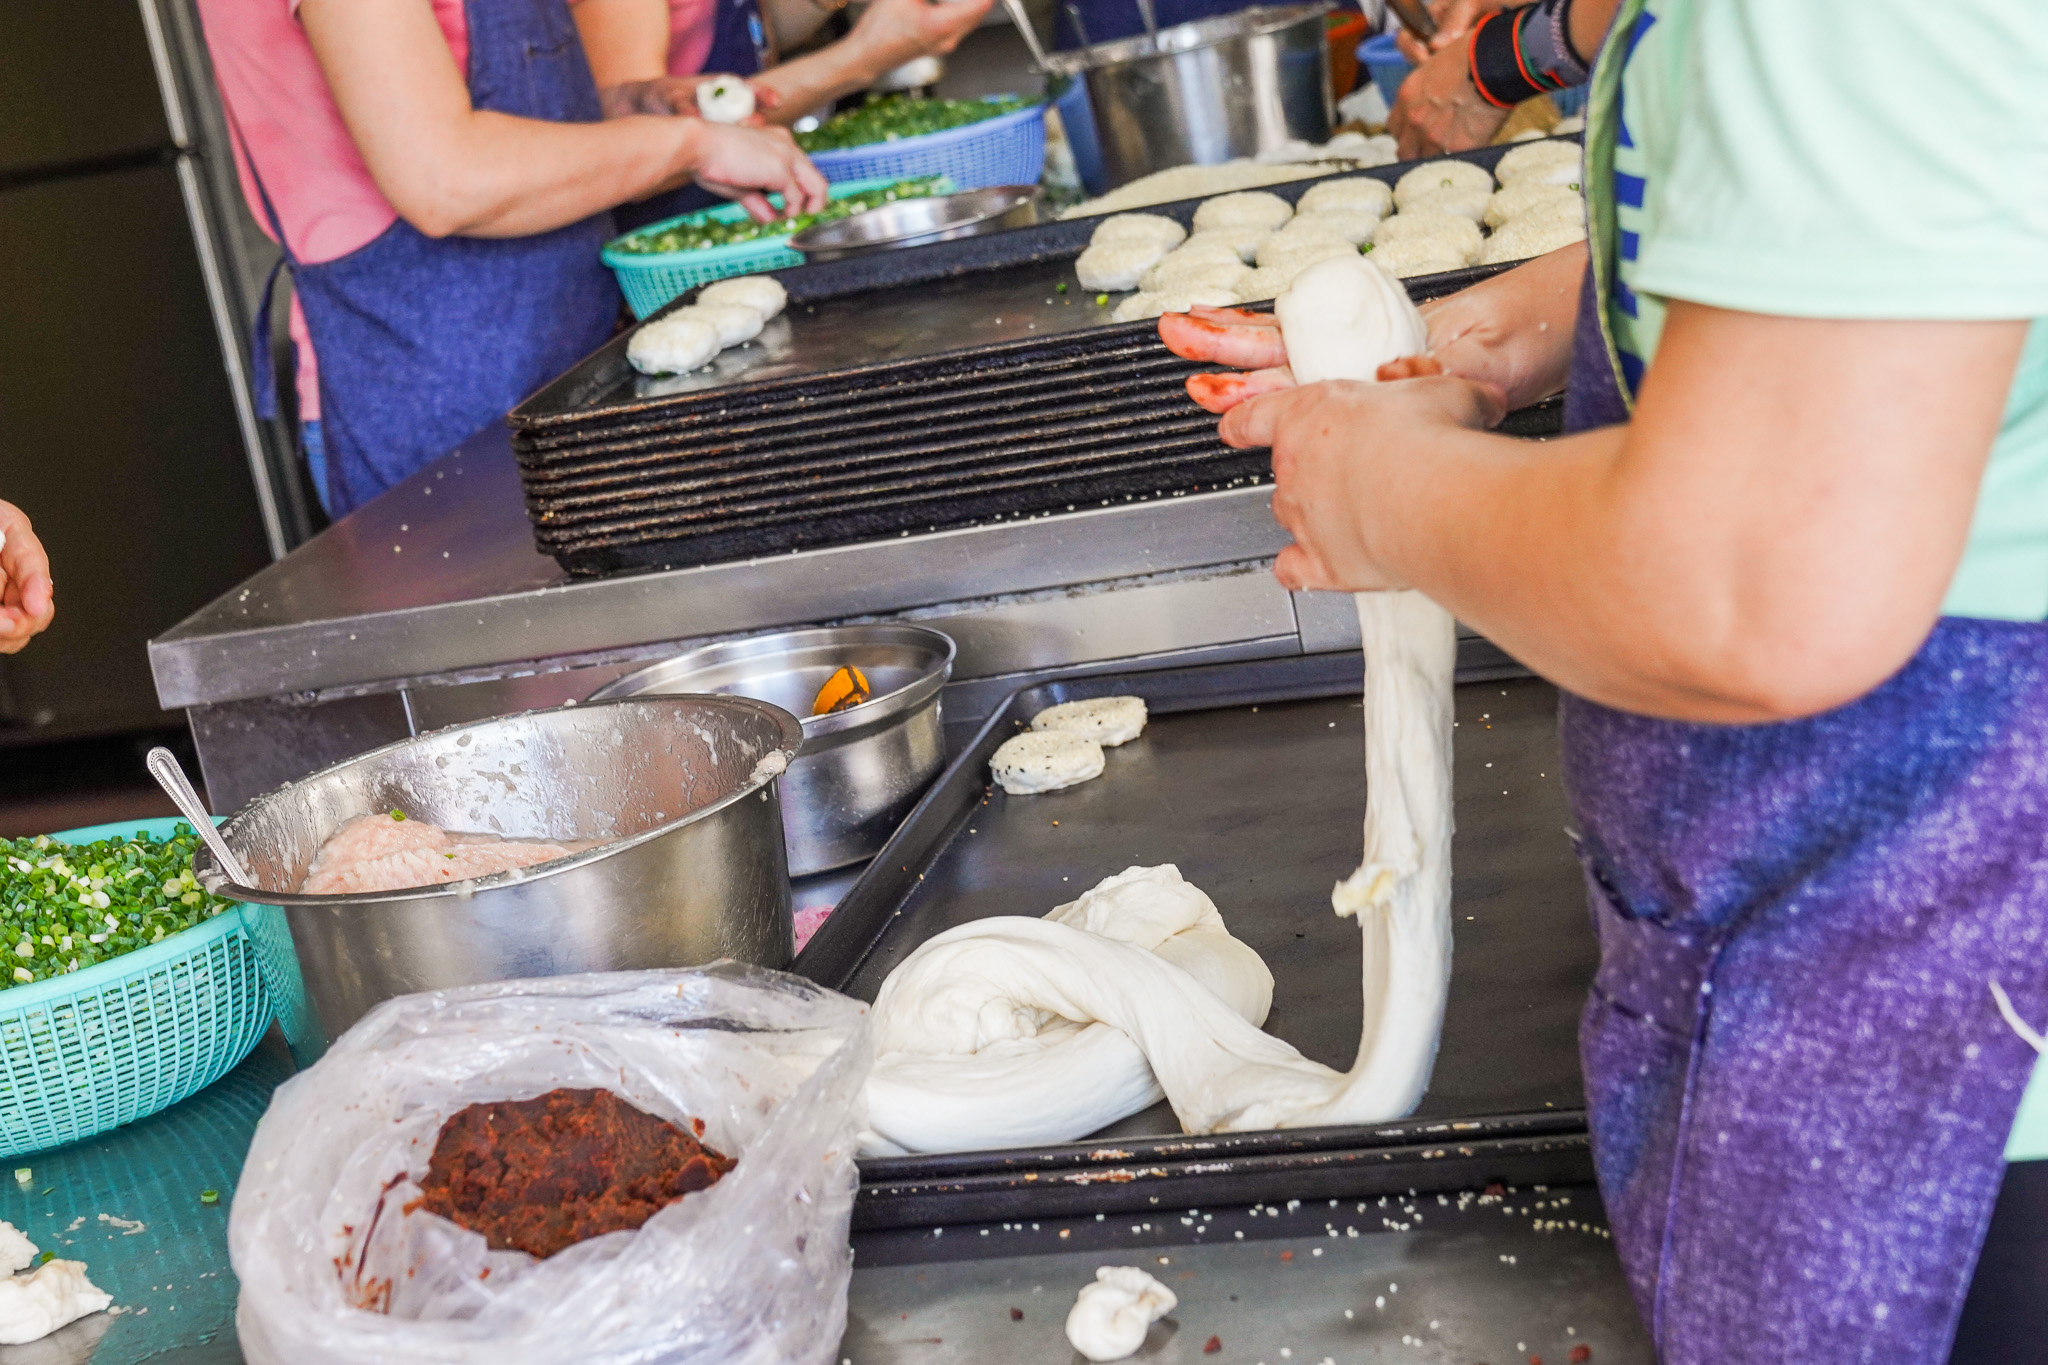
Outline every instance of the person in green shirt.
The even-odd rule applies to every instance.
[[[1665,1363],[1945,1361],[2003,1171],[2003,1155],[2041,1155],[2015,1123],[2048,1010],[2048,331],[2048,22],[2035,0],[1625,0],[1593,74],[1587,147],[1590,240],[1487,281],[1429,309],[1430,354],[1383,368],[1379,382],[1303,386],[1270,368],[1217,396],[1226,442],[1273,448],[1276,517],[1296,537],[1275,571],[1293,589],[1419,588],[1560,686],[1565,774],[1603,958],[1580,1031],[1596,1165],[1626,1272]],[[1565,388],[1569,436],[1538,445],[1490,434],[1501,413]],[[1213,329],[1183,353],[1273,368],[1285,352],[1272,327]]]

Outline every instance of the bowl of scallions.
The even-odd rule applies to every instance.
[[[81,1139],[161,1110],[214,1081],[246,1056],[282,1007],[304,1013],[282,912],[230,902],[205,892],[192,874],[191,857],[199,842],[188,824],[167,819],[99,826],[25,839],[0,839],[0,1156],[21,1155]]]

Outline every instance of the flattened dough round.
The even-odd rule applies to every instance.
[[[787,291],[779,281],[764,275],[749,275],[720,280],[706,286],[700,291],[695,301],[699,306],[738,304],[753,308],[765,322],[778,315],[787,304]]]
[[[1386,183],[1373,177],[1349,177],[1319,183],[1308,189],[1299,200],[1297,212],[1303,214],[1337,211],[1369,212],[1378,217],[1386,217],[1393,209],[1393,192]]]
[[[1392,192],[1395,204],[1404,211],[1416,201],[1428,195],[1455,188],[1490,194],[1494,187],[1493,177],[1483,168],[1467,161],[1452,159],[1444,159],[1424,163],[1402,175]]]
[[[1252,225],[1274,230],[1293,216],[1293,208],[1280,196],[1264,191],[1244,191],[1217,196],[1205,201],[1195,211],[1194,222],[1196,233],[1229,225]]]
[[[1101,743],[1069,732],[1030,730],[1012,737],[998,748],[989,762],[994,778],[1008,794],[1031,794],[1057,790],[1093,779],[1103,773],[1106,763]]]
[[[1055,705],[1038,712],[1031,720],[1032,731],[1057,731],[1084,736],[1106,747],[1116,747],[1138,737],[1145,727],[1148,717],[1146,704],[1142,697],[1126,695],[1079,700]]]
[[[629,343],[627,355],[631,365],[645,375],[684,374],[706,366],[721,350],[718,327],[687,308],[639,327]]]
[[[1169,250],[1178,245],[1187,237],[1187,230],[1171,218],[1154,214],[1128,213],[1108,216],[1095,229],[1090,238],[1090,246],[1096,246],[1132,242],[1140,242]]]
[[[1579,145],[1568,141],[1548,140],[1514,148],[1503,156],[1495,168],[1499,182],[1503,187],[1533,181],[1564,186],[1578,185],[1581,181],[1583,152]]]
[[[1156,241],[1125,240],[1092,245],[1076,257],[1075,270],[1083,289],[1115,292],[1136,288],[1141,278],[1167,254],[1167,247]]]

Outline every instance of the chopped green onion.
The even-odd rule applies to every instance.
[[[33,1180],[32,1167],[22,1167],[14,1169],[14,1177],[18,1184],[25,1186],[32,1184]]]
[[[821,211],[759,224],[744,216],[736,221],[721,221],[701,212],[660,227],[647,229],[612,242],[610,250],[633,254],[661,254],[705,249],[764,238],[793,235],[819,223],[834,221],[899,200],[927,197],[938,192],[941,176],[928,176],[900,181],[886,187],[834,199]]]
[[[807,152],[842,149],[898,140],[966,126],[1028,107],[1036,102],[1013,96],[963,100],[917,99],[901,95],[870,96],[865,103],[836,114],[815,129],[794,135],[799,146]]]
[[[214,1205],[219,1202],[219,1192],[210,1188],[200,1191],[199,1200],[204,1205]]]

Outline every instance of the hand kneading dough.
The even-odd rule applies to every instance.
[[[1105,1266],[1098,1268],[1096,1281],[1081,1288],[1064,1327],[1070,1344],[1090,1361],[1105,1362],[1126,1358],[1141,1348],[1151,1324],[1174,1310],[1178,1300],[1172,1291],[1141,1269],[1127,1266]]]
[[[1304,271],[1275,304],[1275,314],[1287,342],[1289,367],[1298,383],[1307,384],[1329,379],[1373,378],[1383,360],[1421,353],[1427,346],[1427,325],[1399,282],[1366,256],[1355,255],[1324,261]]]
[[[1103,773],[1105,761],[1100,743],[1063,731],[1024,731],[1001,744],[990,760],[993,777],[1009,794],[1033,794],[1060,789],[1093,779]]]
[[[1142,277],[1167,254],[1168,248],[1158,241],[1119,240],[1090,246],[1076,258],[1075,267],[1079,281],[1084,289],[1116,292],[1136,288]]]
[[[1111,696],[1058,704],[1040,711],[1031,719],[1032,730],[1056,730],[1088,737],[1107,747],[1119,746],[1139,736],[1148,720],[1146,702],[1138,696]]]
[[[1090,237],[1090,246],[1129,242],[1140,242],[1170,250],[1187,238],[1187,230],[1176,221],[1161,215],[1132,213],[1113,215],[1100,223]]]
[[[709,364],[722,349],[717,327],[687,308],[640,326],[628,344],[628,362],[640,372],[651,375],[688,373]]]
[[[1170,865],[1127,869],[1041,919],[996,916],[959,926],[920,945],[888,976],[872,1008],[877,1059],[866,1090],[871,1132],[863,1137],[864,1153],[954,1151],[1075,1140],[1156,1102],[1162,1093],[1137,1034],[1103,1021],[1115,1014],[1155,1018],[1161,1037],[1169,1039],[1196,1019],[1226,1018],[1255,1039],[1272,1003],[1272,976],[1256,953],[1229,933],[1213,902]],[[1127,988],[1119,972],[1144,972],[1143,982]]]
[[[787,291],[779,281],[764,275],[752,275],[722,279],[706,286],[698,293],[695,303],[700,306],[738,304],[753,308],[761,317],[764,323],[778,315],[787,304]]]
[[[1275,230],[1292,216],[1293,208],[1277,195],[1264,191],[1245,191],[1221,195],[1204,201],[1195,211],[1194,226],[1198,234],[1210,229],[1233,225],[1252,225]]]

